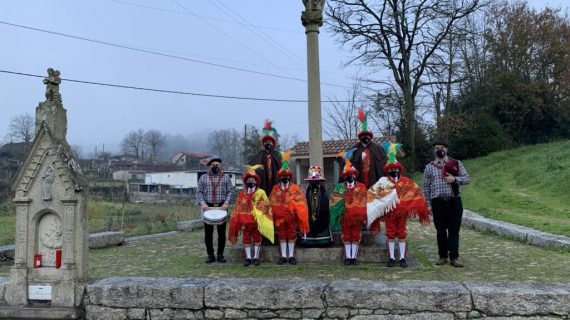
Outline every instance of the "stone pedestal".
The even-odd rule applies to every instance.
[[[308,248],[297,245],[295,248],[295,255],[299,264],[316,264],[329,265],[333,264],[341,265],[344,258],[343,254],[344,250],[339,232],[333,232],[333,239],[334,243],[330,247],[314,248]],[[388,261],[388,255],[385,236],[381,234],[374,236],[368,231],[363,231],[361,245],[359,249],[358,258],[359,263],[372,264],[377,264],[381,267],[385,267]],[[261,247],[260,256],[261,263],[268,263],[275,264],[280,256],[279,245],[265,245]],[[228,250],[227,260],[232,263],[242,263],[245,258],[244,249],[240,238],[237,245]],[[409,268],[417,268],[421,265],[418,259],[408,251],[407,261]],[[398,249],[396,249],[396,257],[399,257]]]
[[[84,189],[86,184],[76,158],[66,140],[67,120],[59,92],[59,74],[57,70],[49,69],[50,76],[43,82],[49,85],[46,91],[47,101],[41,102],[36,111],[36,136],[11,186],[16,207],[16,231],[14,265],[11,270],[10,281],[6,288],[5,300],[8,305],[17,306],[19,310],[29,309],[35,319],[49,319],[55,314],[48,309],[57,307],[58,312],[69,313],[73,319],[77,313],[76,309],[80,306],[85,282],[88,278],[87,193]],[[15,314],[11,318],[19,318],[27,316]],[[1,311],[10,312],[10,308]]]

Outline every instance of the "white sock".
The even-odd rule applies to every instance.
[[[390,259],[395,259],[394,254],[395,254],[394,250],[395,252],[395,242],[393,241],[389,241],[388,244]]]
[[[251,248],[248,244],[247,247],[245,247],[246,258],[249,259],[251,259]]]
[[[400,259],[405,259],[406,247],[406,241],[399,241],[399,247],[400,255]]]
[[[290,257],[294,257],[294,252],[295,242],[288,242],[289,256]]]
[[[345,254],[347,259],[351,259],[351,244],[345,244]]]
[[[356,259],[358,250],[358,244],[353,243],[351,246],[352,252],[352,259]]]
[[[254,244],[254,259],[258,259],[259,258],[260,246],[255,246]]]
[[[286,252],[287,244],[284,240],[283,242],[280,242],[281,252],[281,256],[285,258],[287,257]]]

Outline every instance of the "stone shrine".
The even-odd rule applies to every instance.
[[[66,140],[67,124],[66,111],[63,106],[59,86],[61,82],[58,71],[50,68],[44,82],[46,86],[46,101],[40,102],[36,110],[36,133],[35,138],[11,186],[16,207],[16,241],[14,264],[11,270],[10,281],[6,288],[6,303],[18,307],[14,318],[25,317],[22,313],[39,308],[70,309],[68,314],[72,319],[81,314],[81,299],[88,274],[87,194],[85,181],[77,160]]]

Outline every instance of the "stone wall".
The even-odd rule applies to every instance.
[[[519,283],[470,283],[431,281],[334,281],[312,280],[228,279],[223,280],[154,278],[107,278],[89,285],[84,301],[86,308],[86,319],[92,320],[101,319],[247,319],[352,319],[356,320],[377,319],[459,319],[487,317],[494,319],[570,319],[570,284],[550,285]]]

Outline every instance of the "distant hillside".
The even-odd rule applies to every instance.
[[[471,184],[463,188],[463,207],[491,218],[506,221],[548,232],[570,236],[570,140],[552,143],[527,146],[507,151],[494,153],[484,157],[465,161],[464,164],[471,176]]]

